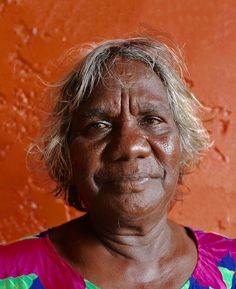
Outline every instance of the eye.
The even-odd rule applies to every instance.
[[[98,122],[94,122],[88,125],[87,126],[88,129],[101,130],[106,129],[111,127],[110,123],[103,121],[96,121]]]
[[[142,125],[153,126],[155,126],[163,122],[164,122],[162,118],[155,116],[147,116],[143,118],[141,122]]]

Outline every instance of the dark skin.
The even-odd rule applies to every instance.
[[[141,62],[121,60],[112,67],[112,75],[107,73],[94,89],[91,96],[83,102],[73,116],[71,134],[70,152],[73,169],[74,183],[88,211],[86,216],[55,228],[51,233],[50,237],[58,253],[87,279],[102,289],[119,289],[130,288],[141,289],[158,288],[173,289],[180,288],[190,276],[197,262],[197,250],[194,242],[183,227],[168,220],[166,216],[170,203],[173,199],[179,179],[180,163],[181,156],[179,134],[168,102],[166,89],[157,75]]]

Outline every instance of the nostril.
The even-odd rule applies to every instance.
[[[115,159],[115,161],[124,161],[125,162],[130,160],[130,158],[127,154],[126,156],[118,157],[120,158]]]

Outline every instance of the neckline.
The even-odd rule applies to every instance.
[[[75,270],[68,261],[63,258],[57,251],[49,237],[49,232],[53,229],[51,228],[50,228],[41,236],[45,241],[51,252],[67,270],[69,270],[80,283],[82,279],[85,287],[83,288],[87,289],[100,289],[102,288],[98,287],[90,281],[82,276],[80,272]],[[186,284],[188,284],[188,283],[194,274],[196,274],[197,268],[198,270],[198,265],[200,257],[200,253],[199,246],[200,246],[198,237],[197,236],[197,231],[194,231],[192,228],[183,226],[187,235],[192,239],[196,247],[197,253],[197,261],[195,266],[190,276],[184,283],[180,288],[181,289],[185,289]]]
[[[85,287],[83,288],[86,288],[86,284],[85,280],[86,280],[79,271],[76,271],[67,260],[62,257],[57,251],[51,240],[50,241],[49,233],[52,229],[53,228],[49,229],[48,229],[42,237],[46,243],[51,253],[62,265],[64,267],[75,277],[76,281],[80,282],[83,281]],[[90,281],[89,283],[90,283],[93,285]]]

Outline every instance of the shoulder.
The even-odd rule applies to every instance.
[[[39,235],[27,237],[22,240],[6,245],[0,247],[0,288],[25,288],[26,284],[29,288],[38,288],[42,289],[57,288],[57,289],[72,288],[85,289],[85,284],[81,275],[73,270],[58,254],[52,244],[49,237],[49,230],[39,234]]]
[[[45,239],[48,235],[48,231],[46,231],[34,236],[28,236],[21,239],[5,245],[1,245],[0,248],[0,259],[4,258],[9,259],[12,257],[22,257],[26,255],[31,255],[31,254],[36,252],[41,249],[45,246]]]
[[[0,279],[5,278],[9,276],[17,276],[20,274],[25,274],[32,273],[37,265],[37,260],[40,260],[49,250],[46,243],[45,239],[47,235],[46,232],[44,232],[36,236],[31,236],[7,245],[0,246]]]
[[[236,278],[235,274],[236,270],[236,239],[232,239],[222,235],[215,233],[198,231],[192,230],[196,240],[198,252],[198,261],[197,266],[193,275],[195,279],[199,281],[202,280],[202,285],[206,285],[206,280],[213,282],[211,288],[218,288],[215,283],[220,284],[221,288],[231,288],[232,283],[236,285]],[[228,287],[225,287],[225,283]],[[207,280],[210,278],[211,280]],[[214,282],[212,281],[214,278]]]
[[[221,235],[217,233],[198,231],[199,230],[193,230],[194,235],[196,239],[199,251],[200,250],[210,250],[208,251],[214,253],[215,257],[218,261],[224,257],[224,256],[229,255],[236,261],[236,239],[229,238],[225,236]]]

